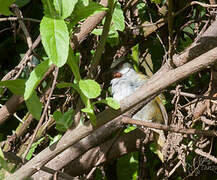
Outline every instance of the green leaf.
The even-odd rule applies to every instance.
[[[72,87],[76,89],[75,85],[76,87],[76,85],[72,83],[58,83],[56,86],[56,87],[62,89],[60,88]]]
[[[42,0],[44,11],[45,16],[52,18],[59,18],[59,14],[58,13],[55,9],[53,2],[53,0]]]
[[[161,0],[151,0],[152,3],[159,4],[163,1]]]
[[[90,120],[93,125],[96,125],[96,116],[93,110],[93,107],[87,107],[82,109],[81,110],[81,111],[87,113],[88,116]]]
[[[59,111],[55,111],[53,115],[54,119],[56,122],[56,129],[59,131],[64,132],[71,126],[74,119],[73,118],[74,114],[74,110],[72,109],[71,109],[63,114],[60,112]]]
[[[11,5],[16,1],[14,0],[0,0],[0,5],[1,3],[0,8],[0,14],[7,16],[12,15],[14,14],[9,10],[10,6]]]
[[[131,125],[127,127],[124,131],[124,133],[128,133],[136,129],[138,127]]]
[[[72,20],[74,25],[81,20],[86,18],[94,14],[100,12],[105,11],[109,8],[107,8],[95,2],[91,1],[90,1],[88,5],[84,4],[83,0],[79,0],[75,7],[74,11],[72,15]]]
[[[77,4],[78,0],[54,0],[54,5],[56,10],[59,14],[62,19],[64,19],[70,16],[73,11],[76,4]]]
[[[16,0],[15,2],[16,6],[17,4],[19,8],[23,7],[24,6],[30,2],[32,0]]]
[[[26,100],[31,96],[34,91],[34,90],[37,86],[49,68],[49,67],[51,64],[52,63],[48,60],[46,60],[40,64],[31,72],[30,76],[26,82],[26,84],[24,85],[26,85],[25,89],[24,98]]]
[[[1,148],[0,149],[0,169],[2,167],[4,169],[8,171],[9,171],[8,163],[7,162],[4,157],[4,155]]]
[[[121,8],[121,6],[119,2],[117,2],[115,6],[115,9],[114,10],[112,19],[113,25],[115,28],[115,30],[124,31],[125,27],[124,18],[123,12]]]
[[[133,45],[132,52],[132,57],[134,69],[138,72],[139,72],[139,66],[138,68],[139,64],[139,44],[138,44],[134,46]]]
[[[51,140],[49,146],[55,143],[61,139],[62,135],[60,134],[56,135],[53,139],[52,137],[48,135]]]
[[[42,138],[37,141],[38,142],[33,143],[26,157],[27,160],[30,160],[32,156],[35,151],[35,149],[39,146],[37,145],[41,145],[40,144],[45,138],[46,137],[42,137]]]
[[[44,45],[45,50],[48,55],[50,59],[53,63],[54,64],[59,67],[63,66],[66,62],[68,57],[69,47],[69,35],[67,27],[63,19],[54,19],[46,17],[43,17],[43,18],[40,24],[40,30],[42,41],[43,47]]]
[[[131,180],[135,180],[138,179],[138,171],[139,167],[138,160],[138,152],[132,152],[134,153],[129,153],[119,158],[117,164],[117,173],[118,177],[117,179]],[[132,162],[132,157],[134,158],[134,162]]]
[[[2,81],[0,82],[0,86],[4,86],[8,88],[13,94],[19,95],[23,95],[25,90],[25,80],[23,79],[17,79],[15,80],[10,80]]]
[[[121,107],[120,106],[119,102],[114,99],[111,97],[106,97],[108,98],[98,101],[97,101],[94,103],[93,104],[99,103],[103,103],[107,105],[116,110],[117,110]]]
[[[29,98],[25,101],[28,111],[32,114],[35,119],[39,120],[41,115],[42,109],[42,104],[35,91],[34,91],[30,97],[31,98]]]
[[[69,49],[69,53],[67,63],[70,67],[75,77],[76,82],[79,82],[80,78],[81,80],[79,69],[78,63],[79,61],[79,57],[78,55],[74,55],[74,53],[70,47]]]
[[[90,99],[92,99],[98,97],[101,93],[101,88],[99,84],[96,81],[89,79],[85,80],[80,80],[79,83],[79,87],[83,94]]]
[[[102,30],[104,29],[95,29],[90,33],[97,35],[101,35],[102,34]]]

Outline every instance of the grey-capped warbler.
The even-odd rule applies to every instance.
[[[147,81],[148,77],[143,74],[136,72],[131,64],[123,61],[115,65],[112,64],[113,78],[111,81],[111,91],[114,99],[120,102],[123,99],[132,94]],[[155,122],[159,123],[164,124],[164,118],[163,114],[165,109],[162,110],[163,105],[161,96],[157,96],[156,98],[151,101],[146,105],[139,110],[135,115],[133,115],[132,119],[135,119],[144,121]],[[161,152],[165,139],[163,133],[163,131],[158,130],[154,130],[155,137],[157,144],[157,153],[162,162],[163,160],[163,156]]]

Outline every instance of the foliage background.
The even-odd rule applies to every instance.
[[[109,106],[115,109],[119,109],[119,104],[110,98],[111,94],[109,88],[110,77],[104,77],[114,59],[124,57],[132,62],[137,69],[150,76],[159,70],[161,66],[172,58],[174,54],[180,54],[196,40],[209,26],[215,20],[216,9],[214,1],[196,1],[163,0],[129,1],[125,0],[115,1],[109,0],[107,9],[95,1],[76,0],[72,2],[65,0],[60,1],[56,0],[43,1],[33,0],[0,0],[2,7],[0,11],[0,50],[1,57],[0,66],[0,78],[2,79],[18,65],[30,47],[27,36],[23,31],[20,21],[24,22],[25,26],[28,31],[33,43],[41,33],[42,41],[32,52],[19,77],[20,81],[1,82],[0,86],[9,88],[0,88],[0,104],[4,105],[14,94],[23,96],[27,103],[20,103],[16,110],[16,117],[11,115],[4,124],[0,124],[0,139],[2,152],[12,152],[20,157],[26,156],[28,160],[59,139],[69,127],[73,127],[90,119],[92,124],[96,125],[96,115]],[[201,178],[216,177],[216,173],[210,173],[210,169],[203,171],[200,167],[215,167],[215,161],[200,159],[200,155],[189,149],[198,149],[200,142],[205,146],[201,149],[214,157],[216,156],[216,148],[215,137],[207,138],[197,135],[182,136],[175,152],[171,152],[171,159],[163,165],[156,155],[156,147],[149,143],[145,147],[144,151],[136,149],[110,162],[102,164],[92,175],[92,179],[134,179],[141,178],[154,179],[160,174],[158,178],[167,177],[174,179],[188,178],[192,175],[197,177],[198,169]],[[172,85],[165,90],[164,94],[167,99],[163,102],[171,119],[171,123],[181,122],[185,128],[190,128],[211,130],[215,128],[216,111],[214,107],[208,103],[210,99],[204,100],[202,104],[206,104],[206,110],[196,112],[199,103],[195,103],[198,97],[192,98],[188,96],[177,95],[178,91],[199,95],[210,95],[215,97],[215,87],[211,88],[212,93],[209,94],[211,83],[211,74],[216,72],[214,67],[192,75],[187,78]],[[83,39],[81,43],[76,44],[74,36],[87,18],[94,14],[107,11],[107,15],[88,36]],[[14,172],[17,166],[5,160],[4,155],[0,155],[1,177],[5,176],[6,172]],[[33,115],[31,121],[19,137],[15,136],[23,125],[18,118],[24,121],[30,116],[29,111]],[[17,17],[16,10],[22,12],[23,20],[3,20],[4,17]],[[52,95],[46,115],[42,118],[42,113],[48,99],[49,94]],[[75,116],[78,111],[81,112],[81,122],[76,120]],[[51,74],[45,75],[50,68],[59,75]],[[202,116],[209,120],[208,123],[197,119]],[[37,131],[35,131],[40,119],[44,120]],[[51,88],[56,76],[56,88]],[[73,49],[69,47],[72,42],[76,45]],[[80,174],[80,178],[87,176],[84,174]],[[14,2],[18,7],[12,7]],[[191,101],[194,106],[188,106]],[[14,76],[6,80],[13,80]],[[175,95],[171,90],[176,90]],[[30,142],[34,137],[34,143]],[[175,171],[170,175],[174,167]],[[180,159],[181,155],[186,156]],[[179,167],[175,167],[180,162]],[[31,145],[29,149],[27,144]]]

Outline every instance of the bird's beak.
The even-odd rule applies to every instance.
[[[118,78],[122,77],[123,74],[119,72],[113,72],[112,75],[113,78]]]

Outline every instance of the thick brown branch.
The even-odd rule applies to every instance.
[[[65,172],[69,173],[70,175],[75,176],[80,175],[87,172],[93,167],[96,165],[98,158],[104,156],[104,155],[108,147],[112,144],[112,140],[109,140],[99,146],[93,148],[88,151],[81,156],[70,163],[65,167],[64,168]],[[117,158],[125,154],[135,151],[139,149],[141,144],[141,138],[145,140],[145,134],[141,131],[137,129],[137,130],[131,132],[119,137],[112,147],[107,156],[102,159],[101,164],[106,163],[108,163]]]
[[[187,63],[182,66],[170,71],[166,72],[163,76],[160,74],[154,76],[150,79],[140,88],[132,95],[122,101],[121,102],[121,109],[118,111],[111,110],[107,110],[101,113],[97,117],[97,125],[99,126],[106,123],[111,120],[115,118],[129,110],[146,99],[151,97],[155,94],[157,94],[170,85],[180,80],[209,66],[216,62],[217,58],[217,48],[214,48],[206,53],[205,53],[191,61]],[[15,178],[18,180],[30,176],[52,159],[60,153],[72,145],[88,135],[92,132],[94,128],[90,124],[86,124],[75,129],[71,132],[67,133],[67,137],[63,138],[63,140],[59,143],[56,147],[52,152],[48,147],[44,150],[18,170],[12,175],[5,179],[10,180]]]
[[[5,105],[0,108],[0,125],[4,123],[8,118],[16,112],[17,108],[24,100],[22,96],[17,95],[13,95],[6,103]]]

